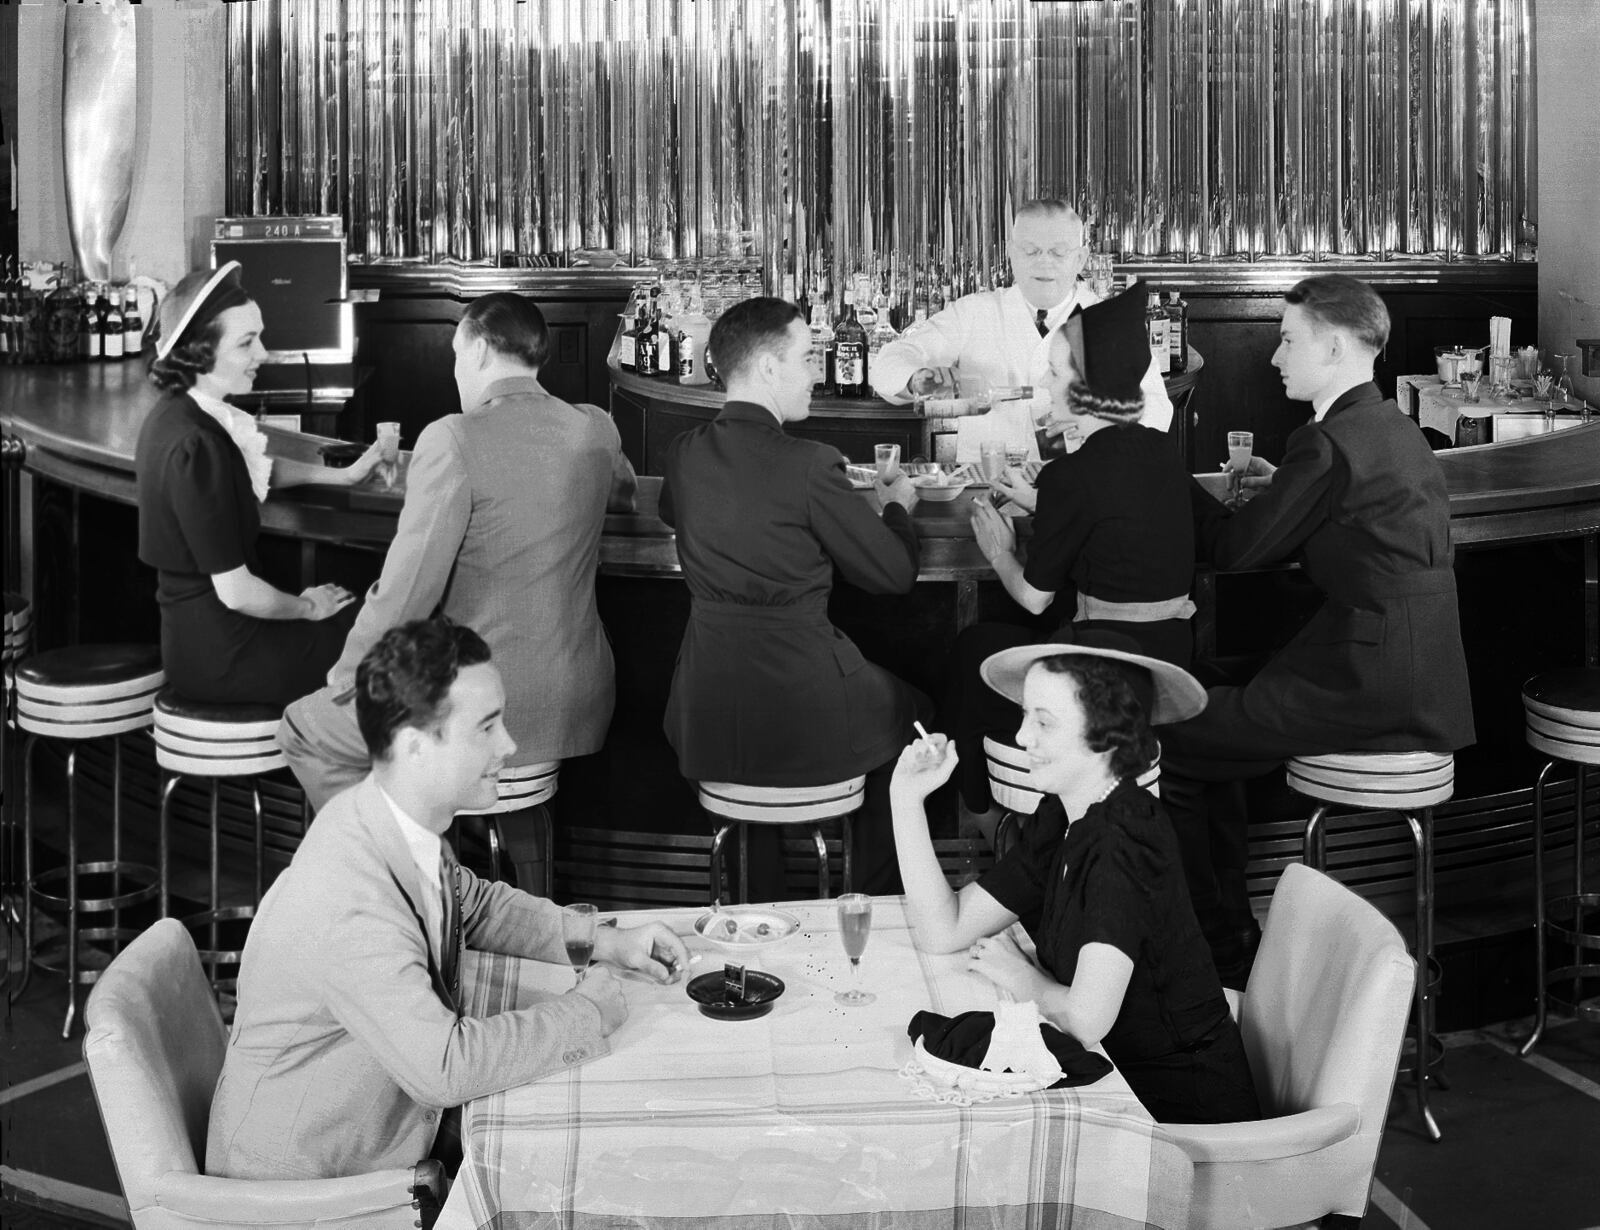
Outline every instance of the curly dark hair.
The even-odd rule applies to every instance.
[[[165,358],[152,358],[147,370],[150,381],[163,391],[185,392],[194,387],[199,375],[212,370],[215,362],[217,346],[222,337],[223,325],[220,315],[205,323],[192,329],[193,337],[174,348]]]
[[[447,695],[461,668],[490,661],[490,648],[474,630],[442,616],[414,621],[389,629],[365,655],[357,668],[355,702],[358,725],[372,759],[387,760],[396,732],[407,725],[425,730],[435,729],[448,715]]]
[[[1091,752],[1111,751],[1110,769],[1119,778],[1138,775],[1154,762],[1160,748],[1148,722],[1148,697],[1152,690],[1146,671],[1108,659],[1074,655],[1062,655],[1040,659],[1036,665],[1048,672],[1068,676],[1074,681],[1085,720],[1085,741]]]

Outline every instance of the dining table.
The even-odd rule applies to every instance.
[[[798,1227],[898,1230],[1006,1226],[1180,1230],[1187,1224],[1193,1174],[1189,1158],[1151,1118],[1117,1070],[1089,1084],[1024,1093],[965,1092],[934,1083],[916,1061],[906,1026],[924,1008],[948,1016],[996,1007],[996,987],[967,968],[966,953],[934,954],[917,948],[902,897],[874,897],[870,936],[856,975],[873,1002],[849,1007],[834,998],[852,982],[833,901],[787,902],[775,907],[799,922],[793,932],[772,943],[718,946],[696,932],[705,908],[627,911],[617,918],[623,928],[658,920],[686,939],[692,964],[675,983],[660,985],[631,974],[622,977],[629,1016],[609,1038],[610,1053],[561,1073],[473,1100],[462,1111],[463,1164],[437,1223],[441,1230],[632,1227],[721,1230]],[[463,967],[465,1010],[480,1016],[510,1010],[574,985],[570,967],[470,951]],[[689,978],[722,971],[730,960],[777,977],[785,988],[765,1016],[714,1020],[685,991]]]

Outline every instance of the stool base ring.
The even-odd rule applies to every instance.
[[[159,890],[159,874],[156,869],[147,865],[125,861],[94,861],[77,863],[76,870],[77,877],[93,875],[117,875],[147,882],[128,892],[104,898],[91,898],[79,895],[77,905],[78,913],[94,913],[124,908],[152,900]],[[38,886],[67,880],[69,868],[61,867],[38,873],[32,879],[32,897],[36,903],[55,910],[69,910],[72,903],[68,897],[45,891]]]
[[[115,945],[113,955],[142,934],[138,929],[126,928],[96,927],[78,929],[79,956],[76,964],[75,981],[77,985],[93,985],[100,977],[104,968],[85,968],[83,950],[97,944],[111,943]],[[32,965],[47,972],[65,975],[67,971],[66,933],[37,942],[31,959]],[[104,954],[94,951],[95,957]]]
[[[1548,936],[1559,939],[1562,943],[1592,950],[1600,950],[1600,932],[1586,929],[1581,931],[1575,925],[1567,926],[1556,921],[1550,916],[1561,914],[1576,916],[1580,910],[1586,913],[1592,911],[1591,923],[1600,922],[1600,893],[1586,893],[1581,895],[1571,894],[1548,899],[1546,907],[1545,931]]]
[[[256,907],[249,905],[223,907],[194,914],[180,920],[183,926],[192,932],[209,929],[213,924],[219,925],[236,922],[247,922],[255,917]],[[236,965],[242,960],[243,950],[212,949],[200,947],[197,941],[197,952],[202,964],[208,967],[224,964]]]
[[[1544,991],[1547,1003],[1560,1012],[1591,1024],[1600,1024],[1600,963],[1565,966],[1547,971]],[[1577,1003],[1566,996],[1575,978],[1580,982],[1580,995],[1584,992],[1583,983],[1593,981],[1594,989]]]

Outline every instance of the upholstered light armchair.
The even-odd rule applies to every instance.
[[[1365,1212],[1410,1008],[1416,968],[1398,931],[1373,907],[1332,879],[1299,863],[1287,866],[1273,896],[1261,946],[1242,1002],[1241,1029],[1265,1120],[1219,1125],[1162,1125],[1190,1156],[1195,1168],[1190,1230],[1240,1230],[1302,1226],[1332,1215],[1359,1219]]]
[[[227,1036],[191,937],[179,922],[169,919],[154,924],[117,957],[103,973],[87,1002],[84,1051],[90,1078],[135,1230],[191,1230],[200,1226],[400,1228],[412,1230],[442,1203],[443,1180],[436,1164],[328,1180],[254,1181],[206,1176],[200,1172],[213,1091],[221,1069]]]

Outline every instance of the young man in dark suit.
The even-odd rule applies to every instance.
[[[677,549],[692,603],[665,718],[665,729],[686,779],[758,786],[823,785],[867,774],[867,800],[854,825],[854,888],[870,892],[899,891],[887,797],[888,777],[918,714],[932,709],[916,690],[869,661],[828,619],[827,608],[834,572],[869,593],[908,593],[916,582],[920,553],[910,517],[917,496],[904,473],[877,485],[877,507],[850,487],[838,449],[785,434],[784,425],[807,417],[815,372],[808,327],[793,303],[757,297],[731,307],[714,326],[707,346],[727,387],[727,404],[714,422],[677,436],[668,449],[659,514],[677,530]],[[783,895],[774,829],[751,828],[761,855],[751,860],[752,900]]]
[[[1292,756],[1349,751],[1455,751],[1475,740],[1452,561],[1448,498],[1441,469],[1419,430],[1373,383],[1374,360],[1388,340],[1389,314],[1376,293],[1354,278],[1331,275],[1304,279],[1288,293],[1274,360],[1290,399],[1311,403],[1314,418],[1291,435],[1280,467],[1253,458],[1247,483],[1260,493],[1232,515],[1196,487],[1197,549],[1220,569],[1246,569],[1295,558],[1326,597],[1320,609],[1254,677],[1241,686],[1212,687],[1202,715],[1159,732],[1163,746],[1163,798],[1177,826],[1194,903],[1227,985],[1243,985],[1259,937],[1246,890],[1247,822],[1239,807],[1217,807],[1208,786],[1262,775]]]

